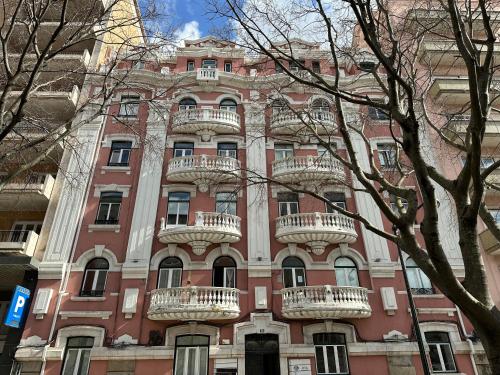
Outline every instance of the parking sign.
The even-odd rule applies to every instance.
[[[5,325],[16,328],[19,328],[20,323],[25,309],[30,296],[30,292],[28,289],[18,285],[15,290],[13,297],[10,304],[9,310],[6,316],[4,323]]]

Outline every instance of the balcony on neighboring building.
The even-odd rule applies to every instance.
[[[459,57],[459,51],[456,42],[452,40],[424,40],[420,52],[420,61],[426,64],[429,64],[434,67],[447,67],[452,66],[465,68],[465,63],[463,59]],[[484,58],[487,48],[484,46],[476,45],[482,56]],[[498,58],[500,51],[500,45],[496,44],[494,48],[494,52],[495,58]]]
[[[196,79],[199,81],[218,81],[219,77],[219,73],[217,69],[213,68],[198,68],[197,71]]]
[[[463,106],[470,102],[469,87],[469,80],[464,76],[449,76],[445,77],[435,77],[429,90],[429,96],[438,103],[444,105],[452,105]],[[499,104],[499,99],[495,97],[492,101],[496,104]],[[491,85],[496,85],[500,82],[496,80]]]
[[[209,185],[214,184],[228,182],[235,182],[240,176],[240,162],[235,158],[212,155],[191,155],[193,156],[174,157],[169,161],[167,175],[168,180],[174,182],[191,182],[197,185],[200,191],[204,192],[208,191]]]
[[[325,213],[315,212],[313,213],[300,213],[281,216],[276,219],[276,229],[275,238],[282,243],[305,244],[310,247],[315,254],[319,255],[323,253],[327,245],[342,243],[352,243],[356,241],[357,237],[353,219],[347,217],[338,213]]]
[[[310,183],[314,184],[318,182],[328,182],[332,183],[344,182],[346,177],[344,168],[341,162],[333,158],[326,156],[297,156],[273,161],[272,166],[272,176],[276,181],[284,183]]]
[[[459,143],[461,138],[464,142],[467,134],[467,128],[471,119],[470,115],[454,115],[449,121],[446,126],[445,130],[445,134],[453,140]],[[500,117],[498,117],[491,115],[486,124],[484,136],[483,140],[482,145],[488,147],[496,147],[498,144],[498,138],[500,135]]]
[[[150,305],[147,314],[149,319],[154,320],[221,320],[238,318],[240,314],[239,297],[239,290],[234,288],[216,287],[193,286],[191,287],[183,287],[156,289],[151,292]]]
[[[33,231],[29,230],[12,230],[10,231],[0,231],[0,254],[4,255],[23,255],[31,257],[34,255],[35,250],[39,235]]]
[[[271,115],[270,126],[271,132],[275,134],[296,134],[300,136],[306,136],[309,134],[317,133],[321,135],[330,134],[336,132],[335,117],[332,112],[319,110],[313,110],[302,113],[296,113],[290,110],[280,110]]]
[[[216,134],[232,134],[239,133],[240,129],[240,115],[230,110],[202,108],[204,109],[199,109],[181,110],[174,114],[172,125],[173,132],[184,133],[194,133],[201,136],[204,141],[210,140],[210,137]]]
[[[214,244],[226,244],[238,242],[241,238],[241,219],[237,216],[224,213],[210,212],[201,212],[195,212],[195,220],[194,225],[168,225],[162,217],[160,229],[158,236],[160,242],[170,244],[189,244],[196,255],[202,255],[206,250],[207,246]]]
[[[345,286],[318,285],[320,286],[307,286],[281,289],[282,299],[282,313],[285,318],[292,319],[336,319],[365,318],[370,317],[372,311],[368,299],[368,292],[366,288]]]
[[[4,188],[0,191],[0,211],[16,210],[23,211],[29,210],[32,211],[38,211],[45,210],[47,206],[51,196],[55,181],[51,174],[34,174],[27,177],[16,179],[7,183]]]

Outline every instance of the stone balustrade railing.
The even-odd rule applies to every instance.
[[[226,231],[234,231],[240,234],[241,228],[241,218],[237,216],[225,213],[195,211],[195,221],[194,226],[199,227],[203,227],[208,229],[215,228]],[[160,228],[161,230],[165,230],[167,227],[166,223],[165,218],[162,218]]]
[[[197,80],[218,80],[218,70],[213,68],[198,68],[197,71]]]
[[[320,231],[322,228],[329,229],[337,229],[355,233],[355,228],[353,219],[338,213],[323,213],[315,212],[313,213],[300,213],[281,216],[276,219],[276,230],[289,230],[305,228],[316,228]]]
[[[173,125],[174,131],[176,127],[177,127],[189,122],[203,121],[204,122],[219,122],[223,123],[239,128],[240,126],[240,117],[238,113],[229,110],[217,109],[203,108],[201,109],[196,109],[182,110],[175,113],[173,117]]]
[[[273,161],[272,166],[272,170],[273,176],[276,175],[288,172],[300,172],[304,171],[323,172],[332,173],[334,178],[345,177],[344,167],[341,162],[336,159],[325,156],[297,156]]]
[[[190,171],[196,169],[202,169],[215,172],[238,172],[240,168],[240,162],[235,158],[212,155],[191,155],[193,156],[174,157],[169,161],[168,174],[183,171]]]

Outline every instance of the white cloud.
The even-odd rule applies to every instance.
[[[199,39],[201,36],[201,32],[199,28],[199,23],[194,20],[184,24],[182,28],[178,29],[175,33],[175,38],[179,46],[184,46],[184,40],[188,40]]]

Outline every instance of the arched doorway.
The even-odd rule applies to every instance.
[[[275,334],[250,334],[245,336],[245,373],[248,374],[271,375],[280,375],[279,335]]]

